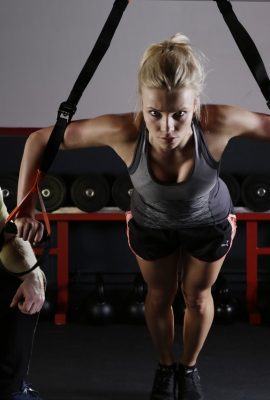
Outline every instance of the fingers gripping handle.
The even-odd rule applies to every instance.
[[[38,169],[34,184],[30,190],[20,203],[7,217],[4,225],[2,230],[0,234],[0,252],[2,247],[5,243],[5,236],[10,235],[14,237],[17,235],[17,228],[13,220],[16,216],[20,215],[20,211],[22,210],[25,203],[33,193],[37,193],[41,207],[44,223],[45,227],[44,232],[42,239],[40,243],[43,243],[43,252],[34,265],[30,268],[22,272],[11,272],[11,274],[19,277],[27,274],[31,272],[35,269],[43,264],[48,254],[49,250],[51,230],[50,224],[49,220],[41,194],[39,189],[39,185],[42,179],[44,174]]]

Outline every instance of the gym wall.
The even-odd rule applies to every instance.
[[[1,70],[0,79],[1,94],[0,99],[0,126],[9,127],[46,126],[54,123],[57,110],[61,101],[66,99],[74,83],[76,78],[96,40],[112,6],[114,0],[79,0],[75,2],[71,0],[60,0],[49,2],[38,0],[1,0],[0,35]],[[84,118],[101,114],[123,112],[137,109],[137,68],[145,47],[151,43],[164,39],[177,32],[183,32],[190,38],[195,47],[202,51],[206,58],[205,62],[207,74],[206,86],[202,102],[235,104],[256,111],[267,112],[268,108],[260,91],[241,55],[214,1],[183,1],[133,0],[127,9],[109,49],[80,102],[75,118]],[[270,62],[269,47],[269,25],[270,3],[265,1],[232,1],[235,12],[254,40],[260,52],[267,68]],[[231,171],[235,169],[241,174],[249,173],[256,169],[268,172],[267,158],[268,146],[256,143],[258,158],[254,154],[254,144],[249,142],[238,144],[237,139],[231,150],[231,143],[223,160],[223,169]],[[248,157],[251,150],[254,157]]]

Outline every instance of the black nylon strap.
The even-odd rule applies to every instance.
[[[69,103],[77,105],[79,101],[82,94],[96,70],[103,57],[107,51],[110,45],[112,39],[123,14],[128,4],[128,0],[116,0],[110,13],[98,38],[90,55],[78,77],[70,94],[67,101]]]
[[[70,122],[76,110],[78,102],[81,96],[110,45],[111,41],[125,9],[130,0],[115,0],[113,7],[93,49],[88,59],[75,83],[67,101],[61,103],[58,111],[57,120],[50,136],[42,158],[39,170],[37,171],[36,182],[33,188],[27,194],[20,204],[11,212],[8,218],[16,217],[17,213],[20,212],[20,208],[32,193],[37,191],[40,196],[41,205],[44,205],[38,189],[42,173],[46,173],[50,167],[58,151],[60,144],[63,140],[64,134],[67,126]],[[44,263],[49,251],[50,225],[48,229],[49,221],[44,207],[43,213],[44,219],[48,234],[43,246],[43,252],[35,264],[29,270],[22,272],[12,274],[19,277],[29,273]],[[2,231],[0,234],[0,251],[4,241],[4,235]],[[9,228],[8,221],[5,228],[7,232]]]
[[[225,21],[233,37],[249,68],[260,88],[262,93],[266,100],[267,105],[270,109],[270,81],[264,64],[257,48],[254,42],[246,30],[237,18],[234,12],[230,1],[224,0],[215,0],[219,9],[222,14]]]
[[[66,102],[61,103],[58,113],[57,120],[55,125],[52,131],[50,136],[43,154],[40,169],[42,172],[46,173],[49,169],[58,151],[60,145],[63,140],[64,134],[67,126],[70,122],[76,110],[76,107],[69,106]]]
[[[115,0],[111,11],[97,40],[96,43],[76,81],[67,100],[60,105],[58,112],[57,120],[49,139],[44,152],[40,168],[41,171],[46,173],[50,167],[58,151],[60,145],[63,140],[66,127],[70,122],[73,116],[76,111],[77,105],[85,89],[95,72],[102,59],[109,47],[112,39],[123,14],[129,2],[128,0]]]

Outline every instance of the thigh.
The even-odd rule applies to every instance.
[[[214,284],[217,278],[226,256],[223,257],[216,261],[209,262],[200,260],[194,257],[186,252],[183,252],[182,257],[182,286],[184,293],[188,294],[193,295],[199,292],[209,291]]]
[[[185,251],[194,257],[207,262],[212,262],[222,258],[230,251],[236,231],[236,215],[230,214],[226,220],[219,224],[193,229],[187,229],[180,231],[180,236],[181,242]]]
[[[132,252],[138,257],[144,260],[152,261],[166,258],[176,251],[179,246],[179,239],[177,231],[173,230],[163,229],[158,229],[142,226],[137,223],[132,216],[131,212],[126,212],[127,226],[127,235],[129,246]]]
[[[161,290],[165,292],[177,288],[178,284],[178,269],[179,253],[179,249],[170,255],[153,261],[144,260],[137,256],[137,261],[144,279],[148,286],[148,289],[153,290]]]
[[[167,293],[170,298],[176,292],[178,285],[178,273],[179,247],[180,249],[179,239],[176,231],[147,228],[139,225],[133,218],[130,212],[126,214],[127,218],[127,235],[130,248],[135,255],[145,282],[147,283],[148,289],[152,294],[156,293],[158,295],[166,296]]]

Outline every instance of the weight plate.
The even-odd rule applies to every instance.
[[[77,177],[73,182],[71,186],[71,197],[73,204],[81,210],[86,212],[90,212],[97,211],[104,207],[108,204],[110,197],[110,189],[109,184],[105,178],[101,175],[97,174],[89,174]]]
[[[220,176],[227,186],[232,200],[233,205],[236,206],[240,198],[241,193],[241,189],[240,184],[234,176],[230,174],[221,174]]]
[[[242,184],[241,189],[241,194],[244,205],[250,209],[254,211],[262,212],[270,210],[270,176],[262,175],[257,175],[253,174],[255,175],[250,175],[245,178]]]
[[[112,186],[112,196],[115,203],[119,208],[125,211],[131,210],[130,209],[130,197],[133,190],[133,185],[129,176],[129,175],[124,174],[117,177],[114,182]]]
[[[16,176],[12,175],[0,175],[0,186],[2,190],[4,201],[7,208],[8,212],[10,212],[16,207],[17,201],[17,191],[18,179]]]
[[[47,211],[50,212],[54,211],[58,209],[64,205],[66,197],[66,185],[63,179],[54,175],[46,174],[40,186],[40,191]],[[38,210],[42,210],[38,201],[36,207]]]

